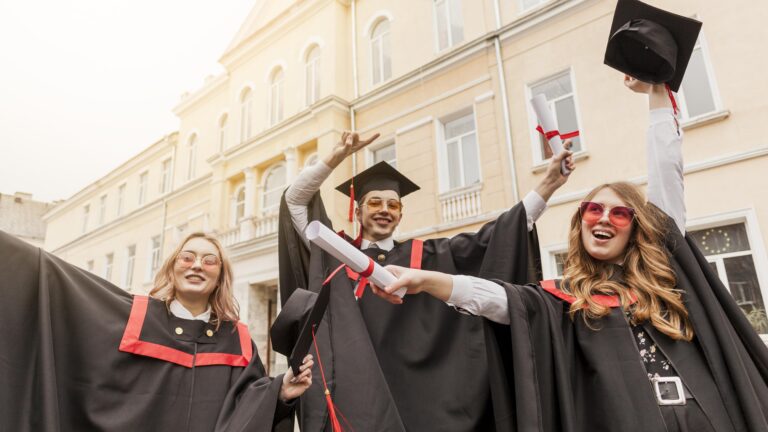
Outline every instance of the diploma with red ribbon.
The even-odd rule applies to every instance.
[[[547,140],[553,155],[557,155],[564,150],[562,138],[568,138],[578,136],[578,131],[562,134],[559,131],[554,117],[549,109],[547,100],[543,94],[535,95],[531,100],[531,104],[540,125],[537,129]],[[570,173],[566,165],[564,160],[561,165],[561,174],[566,175]]]
[[[331,255],[349,267],[353,271],[362,277],[372,282],[377,286],[383,288],[395,282],[397,279],[394,275],[376,263],[358,249],[340,237],[330,229],[318,221],[313,221],[306,227],[305,234],[308,240],[316,244]],[[400,297],[404,296],[406,289],[402,288],[394,293]],[[365,281],[360,280],[361,284]]]

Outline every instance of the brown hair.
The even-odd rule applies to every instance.
[[[174,269],[176,258],[188,241],[195,238],[201,238],[210,242],[216,247],[221,261],[221,271],[216,285],[208,300],[212,310],[211,323],[215,323],[217,330],[223,321],[230,321],[235,323],[239,321],[239,307],[233,295],[233,274],[231,264],[221,243],[214,237],[202,232],[194,232],[187,236],[175,249],[165,261],[155,277],[154,286],[149,295],[154,298],[162,300],[168,305],[175,298]]]
[[[637,297],[632,319],[634,324],[649,320],[655,328],[673,339],[691,341],[694,333],[679,291],[675,289],[676,281],[664,244],[664,221],[666,217],[654,206],[646,203],[643,194],[635,185],[625,182],[599,185],[586,196],[585,201],[590,201],[601,189],[608,188],[617,194],[626,205],[635,209],[635,217],[624,257],[624,281]],[[613,270],[610,263],[598,260],[589,255],[581,239],[581,218],[578,209],[571,219],[568,254],[565,262],[564,278],[569,283],[563,287],[578,299],[572,303],[570,310],[572,319],[578,311],[583,311],[585,321],[589,323],[610,313],[610,308],[599,304],[593,300],[592,295],[599,294],[618,295],[623,308],[627,310],[631,302],[629,291],[621,283],[610,280]]]

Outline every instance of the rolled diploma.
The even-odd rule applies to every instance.
[[[547,101],[543,94],[535,95],[531,100],[531,105],[537,117],[538,121],[545,133],[559,129],[550,110],[549,109]],[[549,145],[552,151],[553,155],[557,155],[564,150],[563,144],[560,135],[556,135],[548,140]],[[566,176],[570,172],[563,161],[561,165],[561,173]]]
[[[320,222],[318,221],[313,221],[306,227],[305,234],[308,240],[316,244],[337,259],[348,266],[354,271],[358,273],[367,269],[369,265],[370,258]],[[374,268],[372,274],[367,278],[377,286],[381,288],[388,286],[396,281],[398,278],[381,266],[374,262]],[[401,298],[406,294],[406,288],[402,288],[393,293]]]

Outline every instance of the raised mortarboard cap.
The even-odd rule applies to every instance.
[[[351,186],[354,181],[354,198],[359,201],[369,192],[375,190],[392,190],[398,193],[399,197],[402,198],[407,195],[420,189],[421,188],[394,168],[389,163],[382,161],[361,172],[355,176],[335,188],[349,197],[353,197],[351,190]]]
[[[299,369],[303,359],[309,352],[313,342],[313,330],[316,334],[328,304],[330,292],[330,284],[324,284],[319,294],[299,287],[292,293],[275,320],[270,330],[273,350],[286,356],[295,376],[299,376]]]
[[[641,81],[656,84],[667,84],[671,90],[677,92],[681,84],[701,28],[702,23],[691,18],[674,14],[646,4],[638,0],[619,0],[614,15],[604,60],[605,64]]]

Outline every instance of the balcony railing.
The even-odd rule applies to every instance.
[[[479,215],[482,211],[480,192],[483,184],[479,183],[473,185],[449,191],[440,195],[439,199],[441,203],[441,219],[443,223],[455,221]]]
[[[238,226],[222,233],[221,238],[222,244],[227,247],[247,241],[266,237],[277,232],[278,226],[278,214],[271,214],[261,217],[255,217],[241,220]]]

